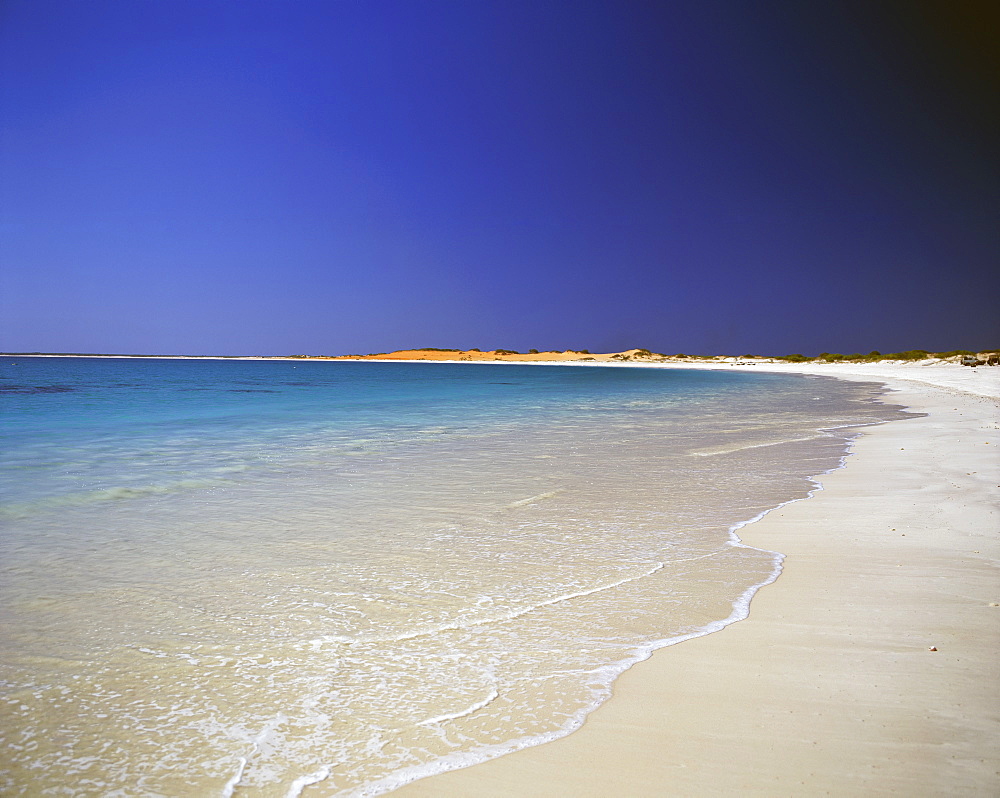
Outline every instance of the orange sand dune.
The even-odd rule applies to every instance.
[[[468,350],[434,349],[412,349],[391,352],[363,355],[350,355],[331,358],[341,360],[410,360],[457,361],[545,362],[586,361],[621,362],[633,361],[650,362],[688,360],[684,357],[662,355],[643,349],[632,349],[614,353],[591,353],[585,350],[552,351],[521,353],[502,349],[482,351],[476,349]]]

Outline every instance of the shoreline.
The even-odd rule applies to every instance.
[[[616,355],[628,352],[581,358],[573,356],[547,360],[541,355],[524,355],[505,359],[491,358],[470,359],[437,357],[399,358],[384,356],[259,356],[68,354],[26,353],[0,353],[0,357],[162,360],[212,360],[307,362],[491,365],[564,366],[591,367],[766,371],[778,373],[839,377],[845,379],[887,383],[893,380],[913,381],[985,396],[1000,397],[1000,367],[983,366],[967,367],[934,358],[917,361],[884,360],[871,362],[826,362],[814,361],[799,363],[760,358],[751,360],[731,356],[678,360],[615,360]],[[988,376],[969,378],[970,373]]]
[[[447,772],[423,775],[406,786],[371,785],[357,795],[391,794],[477,796],[814,794],[982,794],[1000,785],[1000,762],[994,750],[1000,729],[1000,666],[993,661],[1000,644],[1000,599],[998,525],[990,489],[1000,482],[997,398],[1000,394],[1000,369],[963,367],[945,362],[878,363],[593,362],[537,361],[528,365],[604,366],[786,373],[885,384],[885,399],[930,415],[861,428],[837,467],[814,476],[810,495],[781,504],[729,529],[736,545],[777,553],[775,576],[743,594],[748,610],[714,622],[700,633],[669,641],[616,678],[612,696],[565,736]],[[180,357],[163,359],[266,359]]]
[[[611,698],[590,714],[581,728],[560,739],[460,769],[425,777],[391,792],[401,796],[605,796],[829,794],[984,794],[1000,787],[1000,668],[994,654],[1000,647],[1000,599],[998,519],[990,490],[1000,482],[997,398],[1000,394],[1000,373],[945,364],[641,364],[641,367],[736,369],[838,377],[886,384],[887,399],[928,415],[863,429],[841,468],[818,476],[812,496],[776,508],[739,529],[743,544],[784,554],[780,577],[754,594],[749,617],[706,635],[660,649],[618,677]]]
[[[621,361],[604,354],[602,360],[572,358],[568,357],[560,360],[530,359],[506,359],[400,358],[361,356],[220,356],[0,353],[0,357],[119,359],[154,360],[212,360],[357,363],[556,366],[709,370],[737,370],[834,377],[887,384],[895,380],[919,383],[987,397],[1000,397],[1000,367],[982,366],[968,367],[936,359],[917,361],[886,360],[871,362],[813,362],[797,363],[761,359],[749,360],[725,356],[699,360]]]

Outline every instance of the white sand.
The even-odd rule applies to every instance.
[[[884,381],[895,390],[888,398],[929,416],[868,428],[845,467],[822,478],[823,492],[775,511],[741,532],[745,542],[787,554],[782,576],[753,599],[750,618],[717,633],[662,650],[619,678],[613,698],[590,716],[582,729],[563,739],[468,768],[420,780],[393,793],[402,796],[530,796],[893,795],[1000,795],[1000,514],[996,500],[1000,492],[1000,368],[905,364],[770,365],[744,367]],[[740,368],[716,363],[707,368]]]

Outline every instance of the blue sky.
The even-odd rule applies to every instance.
[[[996,13],[987,3],[599,2],[172,0],[5,0],[0,13],[0,350],[214,354],[342,354],[416,346],[615,350],[638,346],[666,352],[759,353],[1000,347],[998,208]]]

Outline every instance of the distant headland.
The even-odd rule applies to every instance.
[[[426,347],[379,353],[338,355],[310,355],[300,354],[279,356],[231,355],[158,355],[136,354],[80,353],[2,352],[0,357],[59,357],[276,360],[426,361],[447,362],[525,362],[636,363],[702,363],[719,362],[747,364],[762,363],[834,363],[925,362],[954,363],[965,365],[1000,365],[1000,349],[935,352],[919,349],[890,353],[878,352],[845,354],[824,352],[814,357],[799,354],[777,355],[714,355],[666,354],[640,348],[608,353],[593,353],[588,350],[557,350],[541,351],[531,348],[527,352],[505,349],[482,350],[475,348],[467,350]]]
[[[422,348],[373,354],[337,356],[328,359],[347,360],[444,361],[563,362],[647,362],[740,362],[749,364],[756,362],[829,362],[927,361],[986,364],[995,365],[1000,364],[1000,350],[957,350],[933,353],[925,350],[913,350],[886,354],[876,351],[865,354],[823,353],[815,357],[796,354],[775,356],[743,355],[699,355],[659,353],[640,348],[611,353],[592,353],[586,350],[542,351],[531,349],[524,353],[513,350],[501,349],[482,351],[478,349],[465,350],[430,348]]]

